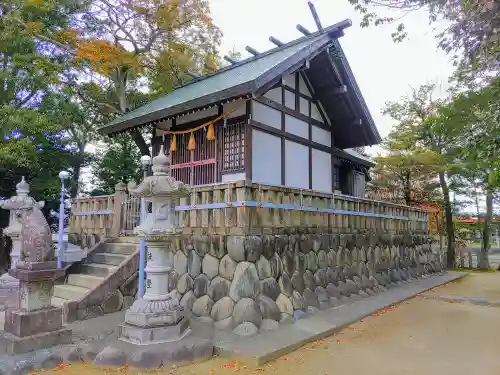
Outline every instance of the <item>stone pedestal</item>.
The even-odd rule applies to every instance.
[[[5,331],[0,337],[1,344],[0,349],[9,355],[20,354],[57,345],[71,344],[71,330],[62,327],[62,321],[63,313],[62,308],[51,306],[51,302],[54,284],[54,280],[63,275],[65,270],[57,270],[57,262],[53,261],[45,262],[19,262],[16,269],[9,270],[9,274],[19,280],[19,292],[18,307],[6,310],[5,323]]]
[[[136,300],[126,313],[124,323],[119,328],[119,340],[139,345],[156,344],[181,340],[190,332],[189,325],[185,313],[178,300],[168,292],[169,275],[173,268],[173,254],[172,250],[174,235],[167,240],[160,241],[148,240],[147,265],[145,269],[147,275],[145,296],[141,299]]]

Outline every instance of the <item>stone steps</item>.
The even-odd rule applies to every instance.
[[[69,274],[67,280],[67,284],[92,289],[96,288],[106,279],[103,277],[90,275],[80,274]]]
[[[56,307],[63,307],[65,302],[66,303],[70,300],[53,296],[51,300],[51,304]]]
[[[78,300],[84,297],[91,289],[79,286],[72,285],[66,284],[54,285],[53,296],[56,297],[68,300]]]
[[[138,240],[133,237],[117,238],[109,242],[102,242],[89,254],[85,260],[75,263],[70,269],[64,282],[55,286],[52,301],[52,305],[64,308],[66,323],[77,319],[83,319],[81,309],[86,306],[86,300],[92,301],[92,306],[102,298],[102,302],[120,288],[137,270],[137,265],[131,266],[130,262],[138,258]],[[69,302],[78,302],[76,305]],[[118,275],[121,280],[116,280]],[[122,296],[117,300],[123,300]]]
[[[110,243],[105,243],[103,248],[104,252],[108,253],[117,254],[129,255],[133,253],[138,248],[138,244],[125,242],[108,242]]]
[[[118,267],[119,266],[105,264],[93,263],[86,263],[79,265],[79,267],[78,268],[81,274],[88,275],[96,276],[105,278],[115,271]]]
[[[115,253],[108,253],[105,252],[101,253],[94,253],[89,256],[88,259],[94,263],[98,264],[113,265],[118,266],[127,259],[127,255]]]

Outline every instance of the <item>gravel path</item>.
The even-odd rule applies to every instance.
[[[498,374],[500,366],[500,309],[496,307],[487,307],[464,303],[451,303],[435,299],[418,297],[379,312],[347,328],[337,335],[310,344],[286,356],[269,363],[259,368],[244,368],[233,362],[228,362],[218,358],[199,364],[175,369],[170,372],[179,375],[226,375],[235,373],[287,375],[292,374],[325,375],[329,374],[412,375],[430,374],[449,375],[475,374],[488,375]],[[451,295],[497,299],[500,289],[500,273],[492,274],[473,274],[457,282],[436,288],[428,293],[439,295]],[[73,365],[63,370],[44,372],[48,374],[87,375],[137,373],[126,369],[105,371],[82,365]]]

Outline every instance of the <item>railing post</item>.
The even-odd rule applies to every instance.
[[[121,221],[123,205],[126,199],[127,194],[126,191],[126,185],[122,182],[120,182],[115,185],[115,190],[113,210],[112,227],[110,235],[112,237],[117,237],[121,230]]]

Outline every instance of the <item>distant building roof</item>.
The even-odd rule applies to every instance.
[[[342,150],[354,158],[359,160],[360,161],[364,164],[371,166],[373,166],[376,164],[375,163],[371,157],[364,155],[357,151],[351,148],[347,148],[347,149]]]

